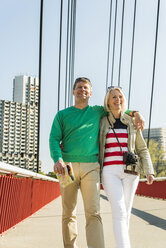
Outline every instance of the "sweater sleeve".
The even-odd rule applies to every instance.
[[[125,113],[130,116],[130,112],[133,112],[130,110],[126,110]]]
[[[50,153],[51,157],[52,158],[54,162],[56,162],[60,159],[63,160],[62,157],[62,155],[60,147],[60,142],[62,139],[62,124],[60,118],[59,112],[58,112],[54,119],[51,130],[49,140]]]

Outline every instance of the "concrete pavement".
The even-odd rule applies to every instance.
[[[33,215],[9,230],[0,236],[0,248],[63,248],[61,229],[61,199],[60,197],[44,207]],[[135,196],[131,218],[130,226],[131,248],[166,248],[166,201],[143,197]],[[111,209],[103,190],[101,192],[101,213],[103,221],[105,240],[105,248],[115,248],[112,228],[111,215]],[[87,248],[86,243],[84,226],[85,228],[85,222],[83,206],[81,197],[79,193],[77,210],[78,216],[78,241],[77,243],[79,248]]]

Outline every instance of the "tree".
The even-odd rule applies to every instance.
[[[151,157],[155,172],[155,176],[158,177],[162,177],[166,176],[166,152],[164,150],[163,146],[157,141],[153,139],[150,139],[149,144],[149,150]]]

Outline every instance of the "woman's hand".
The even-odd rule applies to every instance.
[[[153,183],[154,179],[155,179],[153,175],[150,174],[145,177],[147,177],[147,181],[146,184],[151,185]]]
[[[144,129],[145,121],[142,115],[138,112],[134,112],[134,124],[137,129],[141,129],[142,131]]]

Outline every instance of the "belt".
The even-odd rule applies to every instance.
[[[124,172],[128,174],[137,175],[139,175],[139,173],[135,171],[124,169]]]

